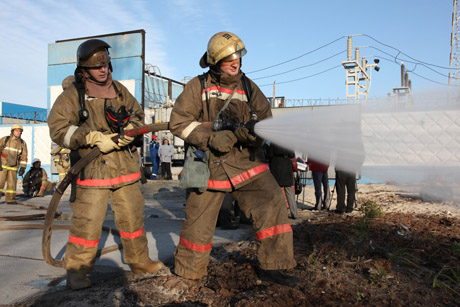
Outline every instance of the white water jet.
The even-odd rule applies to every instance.
[[[350,105],[326,106],[298,109],[294,112],[288,112],[260,122],[255,127],[256,133],[269,141],[304,154],[308,157],[339,169],[353,173],[360,172],[362,176],[382,182],[398,183],[407,187],[415,188],[421,193],[435,199],[460,201],[460,106],[458,92],[454,95],[446,92],[432,92],[421,95],[413,96],[413,103],[401,105],[391,104],[386,98],[360,105]]]

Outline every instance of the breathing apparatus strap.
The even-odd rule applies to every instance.
[[[208,93],[206,83],[208,74],[207,72],[200,75],[198,77],[199,79],[201,84],[202,90],[206,91],[205,92],[206,105],[207,111],[207,116],[209,121],[210,119],[209,110],[209,106]]]
[[[248,79],[244,73],[243,74],[241,78],[243,87],[243,88],[246,94],[248,100],[248,104],[251,110],[251,120],[257,120],[257,115],[254,109],[252,102],[252,90],[249,79]]]

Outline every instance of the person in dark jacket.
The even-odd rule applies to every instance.
[[[43,197],[45,191],[51,191],[52,186],[50,182],[48,181],[48,177],[46,172],[41,166],[41,162],[38,158],[34,158],[32,162],[32,166],[30,170],[25,174],[23,181],[23,193],[29,197]]]
[[[276,180],[282,191],[286,200],[286,204],[289,209],[290,213],[290,218],[295,219],[298,217],[298,213],[297,206],[295,199],[295,193],[293,189],[294,181],[293,169],[292,162],[292,158],[295,158],[295,153],[292,151],[281,147],[274,144],[269,144],[267,151],[267,156],[269,163],[270,170],[272,174]]]
[[[160,146],[159,141],[158,143],[158,138],[156,135],[152,135],[152,140],[149,145],[151,162],[152,164],[152,168],[151,179],[156,181],[157,177],[160,163],[160,159],[158,153]]]

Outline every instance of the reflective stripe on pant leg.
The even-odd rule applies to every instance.
[[[102,230],[102,225],[105,218],[110,190],[106,189],[86,189],[77,187],[76,196],[76,201],[70,204],[72,209],[73,214],[71,218],[71,222],[69,238],[69,242],[67,243],[64,258],[64,268],[67,270],[83,270],[89,273],[94,265],[98,245]]]
[[[207,266],[209,262],[209,257],[212,247],[212,240],[220,207],[225,196],[225,192],[209,191],[198,194],[193,188],[188,196],[185,209],[186,217],[180,233],[180,241],[175,252],[175,273],[185,278],[198,279],[207,275]]]
[[[237,201],[242,211],[248,216],[252,216],[253,220],[253,226],[256,233],[256,238],[260,243],[257,253],[259,262],[262,269],[269,270],[290,269],[296,265],[293,252],[293,238],[292,229],[286,213],[285,203],[283,195],[276,181],[271,174],[268,172],[263,174],[254,181],[231,193]]]
[[[126,263],[139,263],[146,262],[149,256],[148,249],[148,244],[144,228],[144,218],[143,216],[145,203],[138,182],[118,188],[112,192],[110,201],[112,210],[114,211],[115,224],[119,231],[123,247],[123,258]]]
[[[15,199],[16,194],[17,178],[17,171],[13,171],[9,170],[7,172],[7,188],[5,192],[5,197],[7,202],[10,201],[14,201]]]
[[[2,197],[1,193],[3,193],[3,190],[5,186],[7,175],[7,170],[3,169],[4,170],[0,171],[0,198]]]

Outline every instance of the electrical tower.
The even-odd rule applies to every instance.
[[[459,42],[460,36],[459,38],[460,33],[459,24],[459,16],[460,18],[458,2],[457,0],[453,0],[452,26],[451,41],[450,65],[449,79],[448,82],[449,85],[458,86],[459,84],[460,69],[459,64]]]
[[[380,68],[376,65],[380,62],[378,59],[374,59],[374,63],[370,65],[364,57],[360,58],[359,47],[355,47],[355,57],[356,58],[352,59],[353,48],[352,47],[352,37],[350,34],[347,41],[347,61],[343,61],[342,64],[346,70],[346,96],[347,102],[349,99],[360,100],[362,96],[366,101],[367,99],[371,84],[372,67],[378,72]]]

